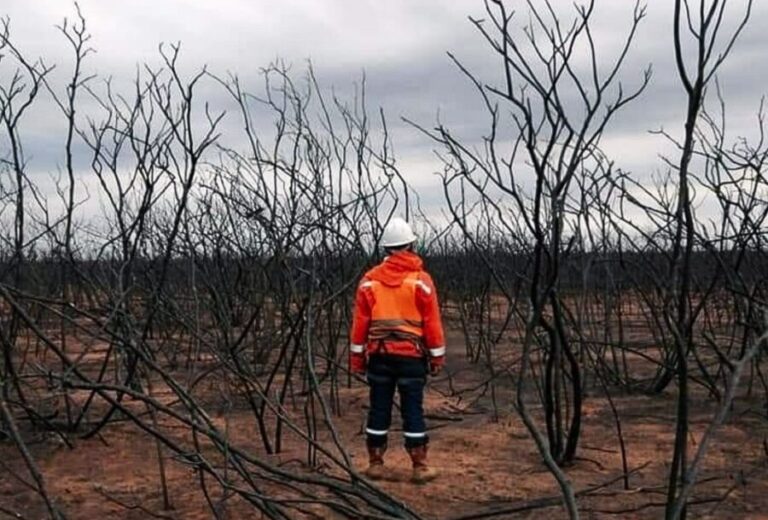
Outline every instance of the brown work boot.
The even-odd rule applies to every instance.
[[[424,484],[434,479],[438,476],[438,472],[427,464],[427,454],[428,448],[426,444],[421,446],[413,447],[407,449],[412,461],[413,467],[413,471],[411,479],[412,482],[418,484]]]
[[[387,474],[387,471],[384,465],[383,456],[387,448],[385,444],[384,446],[376,447],[368,446],[369,464],[368,468],[363,472],[370,480],[381,480],[385,478]]]

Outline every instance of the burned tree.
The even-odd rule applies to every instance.
[[[578,207],[574,177],[600,163],[599,143],[604,131],[617,112],[640,95],[651,76],[647,69],[636,87],[626,92],[618,78],[645,10],[636,4],[624,45],[606,70],[599,67],[591,26],[595,3],[577,7],[572,21],[564,23],[549,3],[540,8],[529,3],[527,12],[531,21],[521,32],[514,29],[515,14],[501,1],[486,2],[487,19],[472,21],[501,61],[504,82],[501,86],[487,85],[454,59],[468,78],[474,83],[491,119],[491,128],[479,147],[463,144],[443,125],[427,131],[445,150],[444,191],[455,222],[480,252],[498,288],[521,323],[522,358],[517,377],[516,406],[549,467],[562,487],[571,517],[578,516],[569,482],[560,467],[574,461],[580,430],[582,393],[582,368],[574,339],[580,335],[570,320],[572,301],[562,285],[562,268],[571,254],[576,236],[574,207]],[[529,409],[528,382],[539,362],[546,435],[542,435]],[[526,258],[512,274],[498,261],[517,254]],[[479,200],[473,215],[465,210],[465,197]],[[577,52],[589,55],[586,68],[576,65]],[[507,256],[489,254],[497,244]],[[473,233],[476,220],[484,233]]]

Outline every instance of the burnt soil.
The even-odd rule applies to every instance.
[[[399,418],[394,421],[386,463],[392,479],[377,484],[428,519],[449,519],[484,511],[500,511],[494,518],[567,518],[557,499],[558,489],[512,404],[514,387],[507,376],[498,376],[493,387],[485,383],[489,376],[481,367],[468,363],[461,351],[449,352],[447,371],[430,382],[425,401],[431,440],[430,461],[440,474],[438,479],[422,487],[408,482],[409,462],[399,439]],[[144,519],[153,517],[179,519],[212,518],[193,470],[168,455],[165,459],[171,508],[164,508],[155,442],[130,421],[118,421],[105,428],[99,436],[86,440],[72,434],[73,449],[68,447],[55,435],[19,423],[54,498],[68,518]],[[614,417],[606,399],[598,392],[588,393],[584,405],[583,429],[576,463],[565,469],[577,492],[599,487],[578,499],[583,518],[661,519],[675,427],[675,384],[658,396],[612,392],[623,430],[629,474],[627,490],[622,479],[622,461]],[[709,448],[688,513],[690,518],[768,519],[768,423],[761,398],[740,398]],[[264,456],[252,415],[245,405],[222,405],[216,385],[209,385],[203,398],[212,417],[237,444],[273,463],[324,472],[323,466],[311,468],[306,465],[306,445],[287,434],[281,454]],[[31,479],[14,444],[0,440],[0,518],[13,518],[12,511],[28,519],[46,518],[46,511],[38,495],[12,474]],[[335,426],[358,468],[366,467],[363,428],[367,404],[367,388],[359,381],[340,390],[341,414],[335,418]],[[690,442],[693,450],[719,405],[701,391],[693,393]],[[235,497],[222,505],[220,518],[259,518],[250,507]],[[172,396],[159,385],[153,390],[156,399],[170,401]],[[449,345],[461,345],[459,331],[451,330]],[[554,505],[544,508],[539,500],[553,497]],[[502,512],[514,508],[524,509],[517,512]]]

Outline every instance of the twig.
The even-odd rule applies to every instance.
[[[617,515],[621,515],[638,512],[649,508],[658,507],[664,507],[668,504],[665,502],[650,502],[632,508],[620,509],[615,510],[607,509],[596,509],[590,508],[584,509],[585,512]],[[719,502],[723,499],[720,497],[709,497],[711,498],[706,498],[688,501],[685,506],[701,505],[715,502]]]
[[[1,513],[15,519],[20,520],[25,520],[26,517],[17,512],[15,512],[2,506],[0,506],[0,513]]]
[[[494,510],[482,512],[472,513],[451,518],[451,520],[476,520],[495,517],[557,506],[562,506],[562,495],[538,498],[537,499]],[[624,479],[626,475],[622,474],[603,483],[574,492],[575,497],[579,497],[588,495]],[[629,475],[642,470],[651,463],[647,462],[642,465],[630,471]]]
[[[93,486],[95,491],[108,500],[128,510],[136,511],[137,510],[154,518],[158,518],[166,520],[174,520],[174,516],[171,516],[153,512],[144,507],[140,504],[129,504],[109,494],[100,486]]]
[[[47,491],[43,476],[17,428],[13,415],[10,411],[5,400],[0,396],[0,413],[7,425],[11,436],[25,461],[31,475],[35,481],[37,487],[36,491],[43,499],[46,505],[50,518],[57,520],[65,518],[64,516],[53,503]]]

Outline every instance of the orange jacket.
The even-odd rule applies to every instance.
[[[377,353],[419,358],[428,355],[433,366],[443,364],[445,353],[445,343],[436,290],[430,275],[423,270],[423,263],[419,256],[409,251],[399,251],[385,258],[383,262],[366,273],[357,288],[353,321],[350,336],[350,365],[354,371],[360,371],[365,365],[365,356]]]

